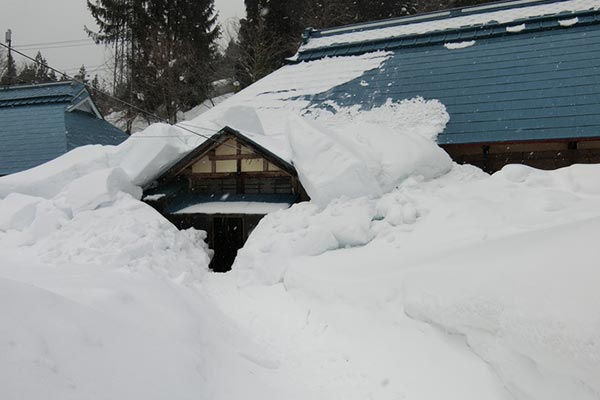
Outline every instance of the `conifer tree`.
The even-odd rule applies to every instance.
[[[174,122],[177,117],[177,112],[201,103],[209,95],[212,63],[217,49],[216,43],[219,33],[214,6],[214,0],[121,0],[88,0],[88,6],[100,28],[100,33],[90,33],[99,42],[120,46],[124,48],[125,57],[116,60],[116,64],[121,63],[125,64],[125,68],[117,67],[126,75],[122,82],[116,80],[117,94],[129,101],[152,112],[161,114]],[[125,10],[127,16],[122,15]]]
[[[85,65],[82,64],[78,72],[74,77],[76,80],[85,84],[89,83],[88,82],[88,75],[86,70]]]
[[[6,65],[4,69],[3,73],[0,79],[0,85],[11,85],[17,83],[17,70],[15,62],[12,53],[8,52],[6,60]]]

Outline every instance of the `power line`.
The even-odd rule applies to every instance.
[[[74,44],[60,45],[38,46],[15,46],[12,48],[16,48],[22,50],[40,50],[57,49],[68,48],[83,47],[96,46],[96,44],[94,43],[78,43]]]
[[[42,65],[51,70],[67,78],[83,85],[87,88],[97,93],[100,93],[108,98],[127,106],[158,121],[174,126],[189,132],[197,136],[231,148],[237,149],[237,147],[228,144],[224,142],[220,142],[208,136],[199,133],[185,127],[185,126],[177,124],[173,125],[167,120],[155,114],[116,97],[105,92],[91,87],[86,83],[74,78],[63,72],[47,64],[45,64],[29,56],[28,55],[5,44],[0,42],[0,46],[6,48],[39,65]],[[211,128],[207,128],[199,126],[189,125],[188,126],[209,131],[214,134],[218,132]]]
[[[60,44],[76,43],[80,43],[84,42],[89,43],[91,39],[87,38],[89,39],[81,39],[71,40],[61,41],[43,42],[26,44],[22,44],[14,47],[25,47],[42,46]]]

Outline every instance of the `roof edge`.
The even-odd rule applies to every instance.
[[[566,2],[570,0],[505,0],[485,4],[447,9],[430,12],[380,20],[346,25],[335,27],[321,29],[307,28],[302,36],[308,41],[311,37],[315,38],[353,32],[411,24],[417,22],[425,22],[439,20],[449,17],[458,17],[504,10],[513,8],[518,5],[525,6],[533,6],[547,4]]]
[[[0,86],[0,91],[16,90],[20,89],[35,88],[52,86],[73,85],[71,86],[81,85],[85,86],[85,84],[75,81],[69,81],[54,82],[40,83],[33,83],[21,84],[6,86]]]
[[[414,33],[353,42],[343,42],[306,49],[300,48],[296,56],[285,61],[291,64],[332,56],[343,55],[355,55],[382,50],[386,51],[404,47],[426,46],[449,41],[457,41],[457,38],[446,39],[448,35],[456,34],[460,35],[459,41],[478,39],[485,37],[514,36],[524,33],[561,29],[566,29],[579,26],[591,25],[600,23],[600,10],[585,10],[573,12],[533,17],[527,17],[504,23],[492,22],[485,24],[467,26],[423,33]],[[562,26],[559,21],[565,18],[576,18],[590,17],[588,21],[579,21],[575,26]],[[518,32],[509,32],[504,28],[521,24],[526,27]],[[348,50],[343,54],[330,54],[334,52]],[[371,48],[379,44],[386,45],[379,48]],[[319,54],[326,50],[328,54]],[[495,28],[499,32],[494,32]]]

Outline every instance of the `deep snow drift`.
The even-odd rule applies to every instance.
[[[78,149],[44,166],[0,179],[0,396],[4,399],[370,399],[520,399],[600,399],[600,306],[597,234],[600,230],[600,165],[579,165],[547,172],[512,165],[491,176],[473,167],[455,165],[433,140],[449,120],[443,105],[434,100],[414,99],[368,111],[332,107],[337,113],[306,108],[306,101],[276,90],[288,73],[300,78],[311,70],[303,64],[286,69],[184,125],[206,134],[227,124],[246,128],[250,136],[295,164],[314,201],[273,212],[263,219],[239,254],[231,274],[212,274],[207,268],[211,251],[202,243],[204,232],[177,230],[153,209],[139,201],[141,188],[204,139],[178,128],[155,124],[118,147],[91,146]],[[334,59],[322,60],[333,71],[345,65],[338,79],[353,79],[385,59],[386,53],[359,57],[351,67]]]

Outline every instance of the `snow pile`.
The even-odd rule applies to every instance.
[[[290,140],[293,153],[292,158],[304,187],[312,200],[320,204],[326,204],[333,199],[343,196],[354,198],[364,196],[377,197],[391,190],[399,183],[411,176],[419,176],[426,179],[431,179],[446,173],[451,167],[451,161],[448,155],[432,141],[431,136],[435,136],[442,130],[445,123],[437,123],[435,118],[421,124],[411,125],[411,119],[420,116],[424,122],[428,120],[424,118],[429,112],[430,103],[438,111],[437,120],[447,121],[447,114],[443,108],[438,108],[439,103],[420,101],[411,105],[420,104],[422,109],[413,106],[404,111],[400,106],[389,104],[370,112],[386,116],[395,112],[395,129],[387,128],[385,119],[376,119],[366,111],[364,117],[352,118],[356,111],[339,112],[333,116],[312,122],[297,118],[289,123]],[[406,116],[404,128],[399,127]],[[375,122],[362,122],[371,120]]]
[[[339,199],[333,201],[323,208],[313,203],[300,203],[287,210],[271,213],[261,221],[243,248],[239,251],[233,269],[237,271],[246,271],[247,278],[253,281],[257,280],[266,284],[281,282],[290,262],[297,257],[318,255],[328,251],[347,247],[364,245],[370,241],[373,236],[371,229],[371,222],[375,215],[375,208],[371,201],[364,198],[355,200]]]
[[[281,285],[306,305],[311,320],[322,321],[330,345],[338,344],[340,354],[356,363],[339,367],[338,373],[363,373],[370,377],[355,382],[355,392],[380,398],[435,398],[600,399],[600,319],[597,312],[600,298],[595,287],[600,275],[594,261],[600,255],[593,242],[600,225],[600,165],[577,165],[555,171],[541,171],[515,164],[490,177],[473,167],[455,166],[449,174],[427,182],[410,179],[379,199],[339,199],[323,207],[304,203],[264,217],[239,255],[230,278],[253,293],[265,290],[262,285]],[[440,337],[455,350],[473,354],[493,377],[483,374],[479,380],[462,368],[477,369],[477,363],[458,354],[450,356],[464,367],[442,371],[443,351],[429,355],[428,351]],[[251,298],[249,307],[267,307],[266,303],[284,304],[285,295]],[[255,313],[251,325],[263,332],[279,328]],[[289,339],[273,338],[281,346],[300,346]],[[379,392],[381,380],[395,382],[387,391]],[[336,374],[323,367],[316,372],[330,379]],[[427,388],[422,377],[438,382],[436,389]],[[458,387],[464,381],[466,392],[446,382],[449,376]],[[411,344],[405,347],[402,337]]]
[[[191,277],[198,278],[206,271],[209,260],[208,251],[203,245],[203,233],[190,231],[180,232],[149,206],[139,202],[142,192],[140,185],[146,184],[189,150],[177,139],[178,129],[165,125],[154,125],[143,133],[137,134],[119,146],[87,146],[78,148],[57,159],[30,170],[0,178],[0,241],[13,246],[31,246],[34,252],[49,263],[59,265],[66,263],[99,263],[110,268],[132,268],[143,267],[160,270],[170,276]],[[185,254],[190,258],[174,265],[170,262],[181,254]]]
[[[600,2],[596,0],[569,0],[528,6],[517,8],[477,13],[455,17],[442,18],[430,21],[409,23],[395,26],[386,26],[375,29],[367,29],[356,31],[343,28],[336,28],[322,31],[323,36],[310,38],[309,42],[302,45],[299,52],[344,43],[352,43],[382,39],[388,39],[392,37],[415,34],[421,34],[476,25],[482,25],[495,22],[501,24],[508,23],[526,18],[587,10],[596,10],[600,8]],[[484,5],[464,10],[478,11],[490,7]],[[449,11],[442,11],[436,14],[442,16],[449,16]],[[377,27],[377,22],[371,25],[364,24],[364,28]],[[409,16],[405,21],[411,21]]]
[[[595,238],[600,227],[600,216],[590,220],[577,222],[531,234],[516,235],[509,238],[452,252],[442,259],[423,265],[407,276],[404,282],[406,294],[405,311],[412,317],[441,327],[451,333],[464,335],[469,346],[495,370],[508,389],[521,399],[597,399],[600,394],[600,316],[597,312],[600,298],[597,288],[598,271],[597,258],[600,254],[595,243]]]
[[[155,124],[144,131],[133,135],[119,146],[107,146],[95,145],[78,147],[60,157],[42,165],[19,173],[6,176],[0,179],[0,199],[12,193],[19,193],[46,198],[54,197],[69,184],[75,180],[102,169],[113,168],[121,168],[127,175],[130,182],[135,185],[143,185],[147,183],[169,167],[191,149],[181,138],[185,135],[185,131],[165,124]]]

